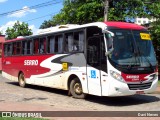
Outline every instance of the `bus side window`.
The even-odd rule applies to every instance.
[[[16,51],[17,53],[16,49],[17,47],[16,43],[17,42],[13,43],[13,49],[12,54],[15,55],[16,55]]]
[[[26,41],[22,41],[22,54],[24,55],[28,55],[32,54],[32,41],[30,40],[24,40]]]
[[[64,48],[65,52],[72,52],[73,48],[73,33],[68,33],[66,34],[65,35],[65,45],[64,47],[65,49]]]
[[[82,32],[75,32],[74,35],[74,40],[72,50],[74,51],[78,51],[82,52],[84,49],[84,33]]]
[[[32,40],[28,40],[30,41],[27,41],[27,54],[33,54],[32,47],[33,49],[33,44]]]
[[[84,50],[84,38],[85,40],[84,36],[84,32],[80,32],[79,35],[79,51],[83,52]]]
[[[13,50],[12,54],[15,55],[20,55],[21,54],[21,50],[22,46],[21,48],[21,42],[14,42],[13,45]]]
[[[65,44],[64,49],[65,47],[65,52],[80,52],[81,50],[81,53],[84,49],[84,32],[80,31],[80,32],[69,33],[65,34]]]
[[[54,40],[55,39],[54,47],[55,45],[54,52],[58,52],[58,36],[55,36]]]
[[[8,54],[7,55],[8,51],[8,44],[5,44],[4,47],[4,55],[7,56]]]
[[[58,52],[61,53],[63,52],[63,36],[59,36],[58,41]]]
[[[39,53],[41,54],[46,53],[46,38],[40,38],[39,45]]]
[[[39,52],[39,39],[34,39],[34,54],[38,54]]]
[[[8,56],[11,56],[12,54],[12,44],[8,44],[7,53]]]
[[[56,48],[58,53],[62,53],[63,51],[63,36],[61,35],[59,35],[55,37],[55,42],[58,42],[56,43],[55,44],[55,50]]]
[[[22,54],[25,55],[27,54],[27,42],[26,41],[22,41]]]
[[[21,47],[21,42],[17,42],[16,51],[17,55],[20,55],[21,54],[22,46]]]
[[[48,36],[48,53],[54,53],[55,51],[55,46],[54,48],[55,44],[55,40],[54,36],[50,36],[49,38]]]

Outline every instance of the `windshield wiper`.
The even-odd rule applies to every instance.
[[[148,58],[144,56],[144,57],[149,64],[151,69],[154,70],[153,66]]]
[[[131,70],[133,66],[139,66],[137,60],[138,52],[136,51],[135,50],[133,43],[131,41],[132,52],[133,50],[133,56],[132,57],[134,58],[130,60],[130,64],[128,66],[128,70]],[[135,59],[135,63],[133,64],[132,65],[133,59]]]
[[[147,57],[143,56],[145,58],[149,65],[152,71],[153,70],[154,70],[153,66],[150,61]],[[139,55],[142,57],[142,54],[141,54],[139,46],[137,46]]]

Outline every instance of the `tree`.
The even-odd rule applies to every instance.
[[[112,5],[110,5],[110,8],[108,14],[109,14],[108,17],[109,15],[109,20],[120,21],[126,21],[126,18],[130,20],[131,22],[135,17],[139,16],[137,17],[147,17],[149,12],[149,10],[147,10],[148,6],[147,8],[147,3],[146,5],[144,1],[146,0],[141,1],[143,0],[113,0]]]
[[[32,35],[33,34],[31,29],[29,29],[28,24],[24,23],[25,22],[19,23],[21,22],[17,21],[12,28],[10,28],[8,27],[6,31],[6,34],[7,38],[5,39],[10,39],[17,38],[19,36],[25,36]]]
[[[46,20],[42,23],[41,28],[48,28],[52,26],[52,21],[50,20],[46,21]]]
[[[82,24],[91,22],[96,21],[102,21],[103,17],[103,4],[102,0],[65,0],[64,2],[64,6],[60,13],[52,17],[54,18],[50,19],[52,20],[46,21],[39,27],[42,28],[46,28],[48,27],[48,23],[50,23],[51,26],[55,26],[61,24]],[[43,25],[46,24],[46,26]]]
[[[44,21],[40,27],[41,28],[45,28],[58,25],[61,24],[81,24],[98,21],[103,21],[104,19],[104,0],[65,0],[64,2],[64,6],[60,13],[52,17],[54,18],[50,19],[52,20]],[[156,13],[158,12],[156,8],[152,6],[154,5],[152,4],[147,4],[148,1],[151,1],[149,0],[109,0],[108,20],[121,21],[126,21],[127,19],[131,21],[134,20],[135,17],[151,17],[149,16],[154,15],[155,11]],[[154,0],[154,3],[159,4],[158,0]],[[160,15],[156,16],[158,15],[154,16],[154,17],[158,17]]]

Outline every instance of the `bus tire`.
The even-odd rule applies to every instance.
[[[85,98],[86,95],[83,93],[82,86],[80,80],[77,78],[73,78],[75,79],[71,80],[70,85],[70,92],[73,97],[78,99],[82,99]]]
[[[26,86],[26,83],[24,73],[21,72],[19,75],[18,79],[19,85],[19,86],[24,87]]]

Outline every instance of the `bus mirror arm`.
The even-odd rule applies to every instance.
[[[104,54],[106,55],[104,56],[107,56],[111,53],[113,52],[114,48],[112,48]]]

